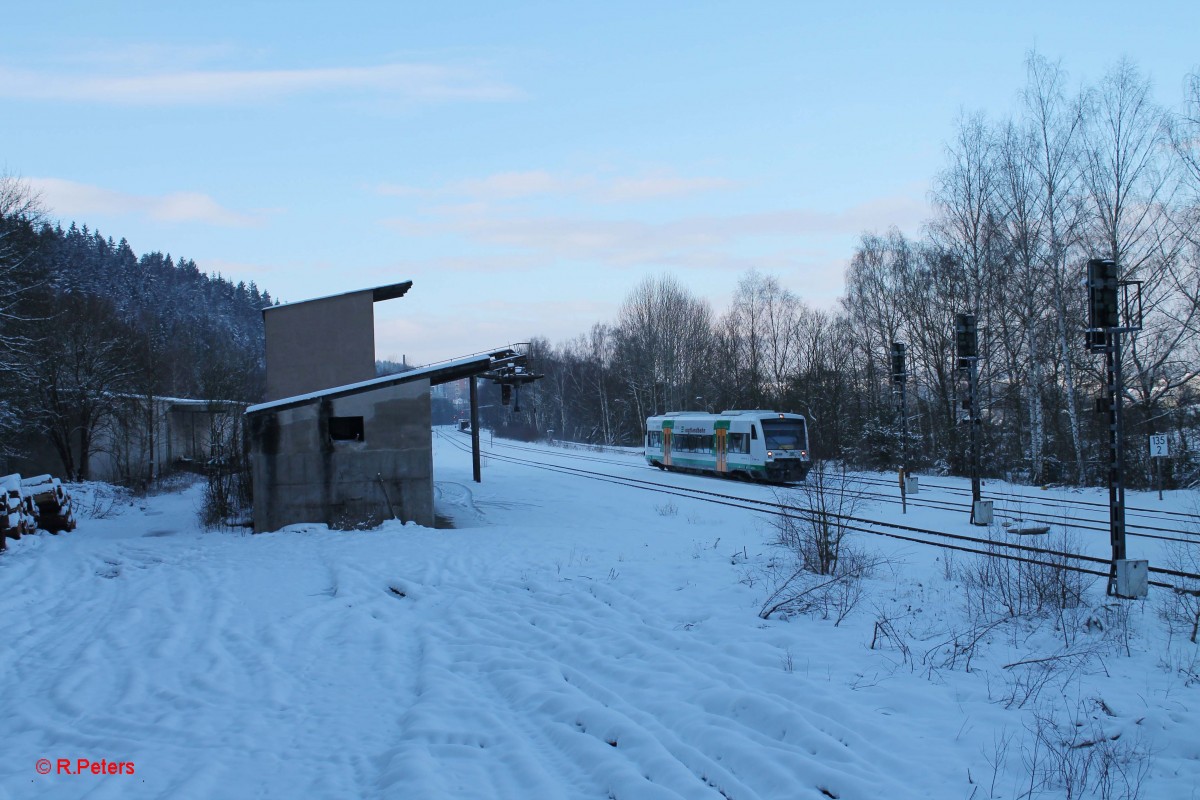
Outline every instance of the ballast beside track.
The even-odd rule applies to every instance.
[[[838,519],[846,530],[971,554],[988,556],[1108,578],[1110,560],[1089,555],[912,526],[862,517],[817,511],[795,505],[667,484],[651,480],[615,475],[577,467],[553,464],[490,451],[487,456],[501,461],[662,494],[796,519],[809,520],[821,515]],[[1186,581],[1200,581],[1200,574],[1177,571],[1151,566],[1149,572],[1162,578],[1175,578]],[[1150,579],[1150,585],[1178,592],[1194,593],[1193,589],[1163,580]],[[470,445],[460,439],[437,432],[449,445],[470,453]],[[628,462],[586,457],[586,460],[614,463],[629,466]],[[522,448],[514,444],[514,448],[545,454],[541,448]]]

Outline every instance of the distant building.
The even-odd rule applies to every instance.
[[[107,398],[105,412],[93,430],[87,460],[87,478],[132,486],[145,485],[174,470],[201,471],[212,459],[225,457],[231,447],[236,447],[241,419],[247,404],[233,401],[193,399],[125,394],[109,394]],[[7,459],[6,469],[24,474],[43,474],[64,475],[64,461],[47,434],[37,433],[20,444],[25,455]],[[69,443],[73,464],[80,465],[84,462],[78,441],[74,438]]]
[[[173,470],[200,472],[214,460],[231,456],[230,448],[240,446],[238,427],[247,403],[229,401],[123,395],[114,398],[115,412],[97,433],[90,465],[90,475],[95,479],[127,483],[154,479]]]

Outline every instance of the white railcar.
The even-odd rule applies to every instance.
[[[675,412],[648,418],[646,422],[645,457],[648,463],[661,469],[708,473],[743,478],[778,481],[798,481],[804,479],[810,466],[808,435],[805,416],[797,414],[758,410],[729,410],[716,414],[697,412]]]

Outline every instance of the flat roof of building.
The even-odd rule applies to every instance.
[[[372,292],[372,302],[378,302],[403,297],[412,285],[412,280],[355,290],[304,300],[267,306],[262,309],[262,313],[277,309],[308,303],[318,302],[340,297],[368,292]]]

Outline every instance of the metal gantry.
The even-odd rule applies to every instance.
[[[511,347],[490,353],[489,368],[480,375],[470,377],[470,398],[473,466],[473,478],[476,483],[481,482],[481,465],[479,429],[478,379],[482,378],[490,380],[501,387],[501,403],[506,406],[512,403],[514,412],[520,412],[519,399],[520,387],[543,377],[543,375],[530,372],[528,368],[527,355]]]

